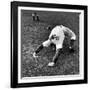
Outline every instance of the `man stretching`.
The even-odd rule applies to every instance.
[[[75,39],[76,41],[76,36],[74,32],[71,32],[73,31],[69,29],[69,28],[62,25],[58,25],[54,27],[51,32],[49,36],[48,40],[47,40],[40,45],[35,51],[33,54],[34,59],[35,58],[39,56],[36,55],[45,47],[47,47],[51,45],[52,43],[55,44],[56,48],[56,52],[51,62],[48,63],[48,66],[54,66],[56,63],[60,54],[60,52],[63,47],[63,42],[65,38],[65,34],[69,34],[68,35],[70,38],[70,47],[68,48],[72,49]]]

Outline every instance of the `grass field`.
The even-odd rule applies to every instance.
[[[23,10],[22,9],[21,18],[21,73],[22,77],[26,77],[43,76],[61,75],[68,75],[75,74],[79,74],[79,15],[78,13],[64,12],[58,12],[36,11],[38,14],[40,18],[40,20],[41,21],[37,22],[32,21],[31,13],[35,11]],[[48,67],[47,65],[52,59],[55,53],[55,50],[52,49],[52,47],[45,48],[39,53],[39,57],[36,59],[35,60],[32,56],[32,54],[36,49],[43,41],[47,40],[49,35],[51,31],[46,29],[47,26],[51,26],[52,28],[56,25],[57,25],[61,24],[64,25],[68,27],[74,31],[77,37],[74,48],[75,48],[75,52],[74,53],[70,53],[67,47],[68,47],[69,43],[69,39],[67,37],[64,42],[64,47],[62,53],[60,55],[55,67]]]

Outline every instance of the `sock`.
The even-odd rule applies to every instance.
[[[43,45],[40,45],[36,50],[35,52],[36,54],[40,52],[43,48]]]

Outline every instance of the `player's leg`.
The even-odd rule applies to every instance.
[[[69,49],[72,51],[74,50],[74,44],[76,40],[76,36],[72,36],[74,37],[71,37]]]
[[[59,38],[52,42],[56,45],[56,52],[52,60],[53,61],[49,63],[48,66],[54,66],[56,63],[62,50],[63,44],[63,42],[65,38],[65,36],[63,32],[61,32],[60,38]]]
[[[44,42],[39,46],[38,47],[33,54],[33,57],[39,57],[37,55],[44,47],[48,47],[51,43],[51,42],[52,41],[48,40]]]
[[[56,52],[51,62],[49,62],[48,66],[54,66],[56,63],[59,57],[61,52],[62,52],[62,45],[60,44],[61,45],[56,45]]]
[[[38,15],[37,17],[37,21],[39,21],[40,20]]]
[[[43,44],[42,44],[39,46],[38,47],[33,54],[34,59],[35,58],[39,56],[36,55],[43,49]]]
[[[33,14],[32,19],[33,17],[33,21],[35,21],[35,16]]]
[[[55,54],[52,60],[52,62],[49,62],[48,66],[54,66],[56,63],[59,57],[61,49],[57,49]]]
[[[74,45],[74,42],[77,41],[72,39],[70,40],[70,44],[69,48],[72,49]]]

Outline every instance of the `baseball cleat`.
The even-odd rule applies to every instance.
[[[38,57],[34,51],[33,56],[34,58],[38,58]]]

